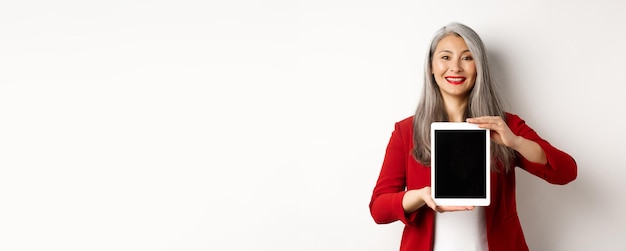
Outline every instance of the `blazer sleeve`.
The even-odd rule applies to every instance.
[[[408,142],[412,140],[406,130],[403,131],[399,123],[396,123],[395,128],[388,143],[383,163],[378,180],[374,189],[369,206],[371,215],[376,223],[383,224],[394,222],[399,220],[408,225],[414,225],[418,224],[417,215],[423,208],[418,209],[417,211],[409,214],[405,214],[402,204],[403,197],[406,192],[406,168],[407,158],[411,158],[409,146]]]
[[[577,165],[574,159],[568,154],[558,149],[542,138],[520,118],[516,115],[508,114],[508,124],[512,131],[517,135],[536,142],[544,151],[548,162],[544,164],[535,163],[528,160],[519,154],[517,160],[517,165],[530,173],[545,180],[550,183],[564,185],[576,179],[577,175]]]

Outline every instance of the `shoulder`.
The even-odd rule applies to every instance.
[[[413,116],[410,116],[399,121],[395,122],[394,135],[398,136],[397,137],[410,139],[412,137],[413,131]]]
[[[413,129],[414,121],[414,116],[409,116],[411,117],[408,117],[396,122],[395,125],[395,131],[400,131],[403,133],[412,133]]]
[[[397,122],[396,121],[396,125],[400,126],[402,128],[408,128],[406,127],[412,128],[413,124],[413,120],[414,116],[410,116],[410,117],[405,118]]]

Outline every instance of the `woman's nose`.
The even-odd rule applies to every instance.
[[[452,60],[451,62],[450,60],[449,70],[453,72],[462,72],[463,70],[460,60]]]

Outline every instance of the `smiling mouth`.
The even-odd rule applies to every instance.
[[[458,77],[454,76],[456,77],[445,77],[446,80],[451,84],[458,85],[463,83],[466,79],[465,77]]]

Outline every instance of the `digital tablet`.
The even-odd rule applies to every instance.
[[[474,124],[459,122],[433,122],[431,126],[431,195],[437,205],[448,206],[486,206],[490,204],[490,131],[479,127]]]

